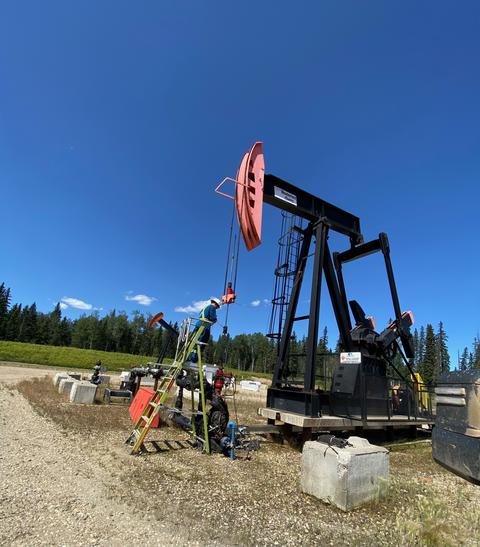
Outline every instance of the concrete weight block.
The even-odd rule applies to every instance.
[[[58,387],[58,391],[60,394],[64,394],[69,396],[73,385],[77,380],[73,378],[62,378],[59,383]]]
[[[110,382],[111,377],[110,375],[100,374],[99,376],[101,385],[102,384],[104,384],[108,386]]]
[[[102,383],[98,385],[97,386],[95,397],[95,402],[102,403],[104,402],[104,398],[106,389],[107,389],[107,385]]]
[[[93,404],[95,400],[95,396],[97,388],[97,386],[87,381],[78,381],[73,384],[70,394],[70,402],[74,403],[87,404]]]
[[[77,380],[81,380],[81,373],[75,372],[68,372],[68,375],[72,378],[76,379]]]
[[[389,453],[386,448],[372,445],[365,439],[351,436],[348,440],[351,445],[344,448],[331,447],[327,444],[315,441],[306,442],[303,449],[302,458],[301,483],[302,491],[314,496],[343,510],[347,511],[364,504],[378,499],[386,494],[389,474]]]
[[[65,372],[59,372],[61,373],[56,373],[53,378],[53,385],[58,388],[59,384],[61,379],[65,379],[69,378],[69,374]]]

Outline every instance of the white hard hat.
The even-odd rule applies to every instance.
[[[212,297],[211,300],[211,302],[215,303],[219,307],[221,306],[221,302],[220,299],[216,298],[217,297]]]

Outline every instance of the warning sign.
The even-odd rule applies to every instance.
[[[340,363],[343,364],[360,364],[361,362],[361,352],[343,352],[341,353],[340,354]]]

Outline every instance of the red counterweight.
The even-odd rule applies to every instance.
[[[233,288],[232,289],[232,284],[233,283],[229,282],[227,287],[226,292],[222,297],[222,303],[227,305],[230,304],[234,303],[236,298],[236,294]]]

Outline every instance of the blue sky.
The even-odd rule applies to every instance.
[[[0,9],[0,187],[2,199],[1,278],[13,289],[14,301],[36,304],[46,312],[61,298],[70,298],[67,316],[78,317],[75,299],[100,309],[164,311],[170,320],[179,320],[184,314],[173,311],[222,292],[231,204],[212,192],[223,176],[234,176],[242,154],[256,139],[264,142],[267,170],[360,216],[366,239],[385,231],[389,236],[402,309],[413,309],[418,324],[444,322],[453,354],[470,343],[480,327],[478,216],[480,164],[479,2],[278,2],[112,2],[25,1],[4,3]],[[262,245],[250,253],[241,251],[237,302],[230,312],[231,333],[266,331],[273,280],[280,212],[266,205]],[[383,325],[391,315],[381,257],[370,257],[362,264],[348,265],[349,292]],[[330,326],[332,344],[337,334],[326,298],[321,322]],[[344,239],[332,237],[331,245],[341,251],[349,245]],[[155,298],[151,303],[128,300],[140,295]]]

